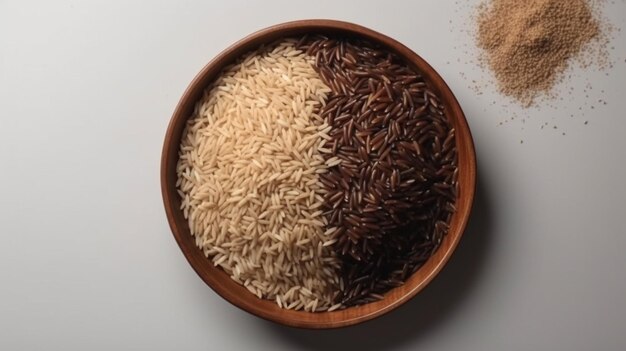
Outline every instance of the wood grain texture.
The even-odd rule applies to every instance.
[[[252,34],[229,47],[206,65],[190,84],[175,109],[165,136],[161,162],[161,188],[166,214],[173,234],[187,260],[204,282],[230,303],[246,311],[264,319],[290,326],[316,329],[335,328],[357,324],[375,318],[400,306],[418,293],[437,275],[453,253],[467,225],[474,197],[476,177],[476,162],[473,141],[467,122],[460,106],[448,86],[433,68],[419,56],[402,44],[386,36],[361,26],[344,22],[329,20],[304,20],[275,25]],[[303,35],[309,33],[321,33],[358,36],[380,44],[402,57],[423,75],[425,79],[439,96],[456,131],[459,174],[459,197],[456,204],[457,211],[452,218],[449,232],[434,255],[400,287],[391,290],[379,301],[338,311],[314,313],[281,309],[272,301],[259,299],[233,280],[223,271],[211,263],[196,245],[180,206],[181,201],[176,190],[178,151],[184,127],[202,93],[216,77],[224,66],[235,61],[240,56],[262,44],[271,42],[282,37]]]

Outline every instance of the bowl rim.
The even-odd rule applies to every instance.
[[[204,282],[219,295],[233,305],[260,318],[288,326],[312,329],[325,329],[343,327],[357,324],[376,318],[397,308],[412,298],[432,281],[450,259],[466,229],[474,200],[476,184],[476,158],[472,135],[464,114],[456,98],[441,76],[420,56],[398,41],[371,29],[348,22],[324,19],[309,19],[286,22],[270,26],[252,33],[228,47],[207,63],[187,86],[174,111],[167,128],[161,156],[160,175],[162,197],[169,226],[178,245],[188,262]],[[187,226],[186,232],[176,220],[176,212],[182,212],[174,204],[177,190],[172,188],[172,164],[178,162],[178,150],[184,124],[190,117],[190,106],[194,107],[200,95],[220,71],[237,57],[262,43],[268,43],[278,38],[307,33],[339,33],[359,36],[380,44],[400,55],[406,62],[419,69],[429,84],[433,86],[446,106],[457,131],[457,151],[459,155],[459,185],[462,175],[464,180],[457,199],[457,209],[449,228],[457,230],[448,233],[434,255],[406,280],[405,284],[388,292],[383,300],[332,312],[311,312],[283,310],[272,301],[259,299],[245,290],[250,296],[239,296],[231,291],[233,285],[215,278],[217,268],[203,255],[205,263],[198,259],[198,255],[189,248],[188,242],[192,237]],[[413,281],[417,274],[427,268],[419,280]],[[461,170],[461,149],[466,163]],[[273,304],[279,311],[267,306],[267,302]],[[402,287],[402,293],[393,293]],[[259,300],[252,303],[249,297]]]

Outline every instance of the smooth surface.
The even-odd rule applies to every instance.
[[[573,79],[562,86],[565,91],[574,85],[574,93],[552,103],[553,107],[523,110],[498,97],[489,87],[477,96],[472,81],[488,78],[469,60],[473,59],[471,36],[461,31],[471,2],[431,0],[399,2],[393,9],[380,2],[214,2],[67,1],[0,1],[0,257],[0,350],[122,350],[141,349],[164,350],[349,350],[623,350],[626,346],[626,221],[626,157],[625,118],[626,44],[623,32],[612,42],[615,67],[606,72],[576,70]],[[397,39],[421,55],[437,69],[456,94],[472,127],[478,159],[478,189],[472,221],[452,260],[428,288],[403,307],[378,320],[352,328],[333,331],[300,331],[265,322],[225,303],[195,275],[173,240],[162,207],[158,175],[160,152],[167,123],[183,90],[204,64],[233,41],[259,28],[288,20],[322,17],[354,21]],[[626,4],[621,0],[605,6],[615,25],[626,28]],[[593,90],[584,93],[586,82],[592,82]],[[515,121],[497,125],[514,114]]]
[[[476,180],[476,160],[473,142],[467,122],[455,97],[443,80],[428,63],[405,46],[393,39],[367,28],[347,22],[317,19],[282,23],[260,30],[238,41],[209,62],[192,81],[181,98],[174,112],[165,136],[161,162],[161,184],[164,206],[173,235],[189,263],[200,277],[221,296],[234,305],[259,317],[285,325],[313,329],[324,329],[350,326],[376,318],[397,308],[421,291],[441,270],[451,257],[466,228],[474,199]],[[423,76],[425,81],[439,98],[447,113],[447,117],[455,131],[458,172],[458,196],[454,205],[457,209],[450,221],[448,231],[436,252],[401,286],[386,292],[381,300],[336,311],[314,313],[282,309],[272,300],[260,300],[241,285],[235,282],[220,268],[215,266],[197,245],[181,208],[181,199],[176,186],[178,179],[177,169],[179,150],[185,127],[203,93],[219,73],[246,53],[273,42],[279,38],[303,36],[308,34],[327,34],[366,39],[393,52],[404,60]]]

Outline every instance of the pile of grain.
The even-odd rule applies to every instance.
[[[239,63],[225,70],[197,105],[194,116],[190,119],[182,142],[178,167],[179,181],[177,185],[182,199],[182,208],[198,245],[213,262],[225,270],[232,278],[259,297],[275,300],[281,307],[318,311],[332,308],[338,280],[336,272],[339,264],[329,246],[332,242],[325,230],[326,221],[321,210],[325,193],[318,177],[328,168],[319,150],[328,136],[329,128],[316,112],[330,91],[312,67],[313,58],[295,49],[293,40],[284,42],[250,53]]]
[[[226,69],[206,92],[188,123],[181,144],[177,185],[182,201],[181,207],[198,245],[213,262],[259,298],[271,299],[284,308],[321,312],[380,300],[387,291],[400,285],[432,255],[447,232],[457,194],[457,160],[455,134],[444,107],[422,76],[396,55],[363,40],[314,36],[297,40],[285,40],[248,54],[238,63]]]
[[[380,299],[385,292],[400,285],[430,257],[448,231],[448,223],[455,210],[454,203],[457,193],[457,156],[455,142],[455,131],[447,117],[443,105],[422,76],[394,54],[365,40],[321,38],[302,45],[308,53],[315,56],[315,66],[323,80],[332,90],[327,103],[320,113],[331,128],[325,147],[331,151],[324,156],[340,159],[339,163],[320,176],[328,190],[324,206],[329,223],[337,240],[334,247],[342,263],[342,290],[338,301],[346,306],[357,305]]]
[[[478,44],[485,51],[485,61],[494,73],[500,92],[515,98],[526,105],[531,104],[536,97],[549,91],[559,80],[572,59],[579,56],[591,42],[598,38],[601,32],[599,22],[594,16],[590,0],[530,0],[526,1],[508,0],[490,0],[479,9],[477,38]]]

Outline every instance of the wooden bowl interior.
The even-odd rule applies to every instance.
[[[476,171],[473,141],[464,115],[455,97],[443,80],[428,63],[409,49],[395,40],[363,27],[349,23],[326,20],[306,20],[281,24],[256,32],[231,46],[206,65],[191,83],[183,95],[172,117],[166,135],[162,154],[161,173],[162,194],[168,220],[175,239],[192,267],[205,282],[221,296],[236,306],[257,316],[286,325],[307,328],[333,328],[356,324],[379,316],[401,305],[424,288],[441,269],[453,252],[459,241],[467,224],[474,196]],[[180,208],[181,201],[176,190],[178,151],[185,123],[192,114],[196,103],[224,66],[233,62],[239,57],[265,43],[269,43],[282,37],[297,36],[312,33],[321,33],[358,36],[380,44],[399,55],[424,75],[425,79],[442,100],[455,129],[459,168],[459,197],[456,204],[457,211],[452,218],[449,232],[434,255],[400,287],[391,290],[379,301],[338,311],[314,313],[281,309],[272,301],[259,299],[233,280],[223,271],[213,265],[196,245],[187,223]]]

